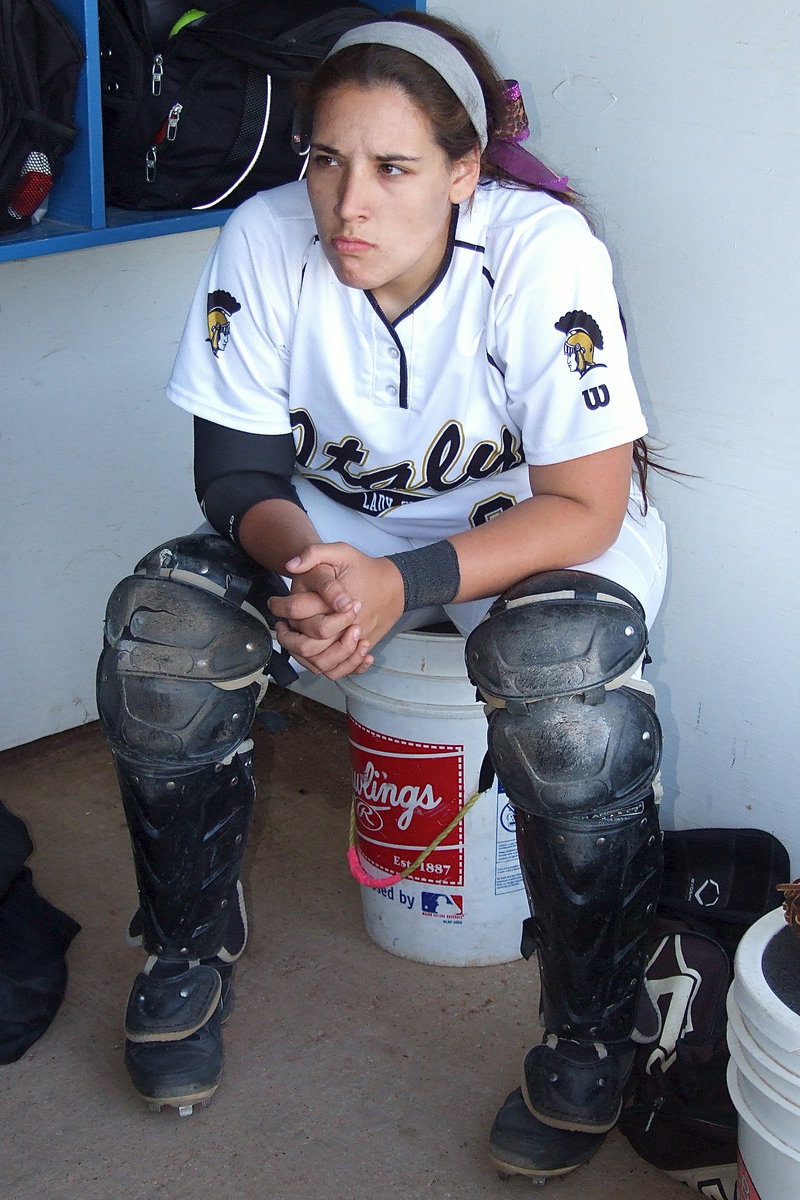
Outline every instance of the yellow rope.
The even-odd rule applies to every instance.
[[[404,879],[414,872],[461,821],[483,793],[479,791],[472,795],[451,821],[407,868],[393,876],[389,876],[386,878]],[[356,827],[355,800],[351,804],[349,828],[349,844],[351,848],[356,848]]]

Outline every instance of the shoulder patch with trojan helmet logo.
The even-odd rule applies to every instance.
[[[563,315],[555,324],[554,328],[565,334],[564,352],[569,370],[575,372],[581,377],[594,368],[606,366],[595,360],[595,353],[603,348],[603,336],[598,324],[592,316],[582,310],[574,310]]]
[[[216,290],[208,294],[207,307],[207,320],[208,336],[206,340],[210,343],[213,354],[216,358],[226,347],[230,338],[230,327],[231,317],[241,310],[241,305],[230,293],[224,290]]]

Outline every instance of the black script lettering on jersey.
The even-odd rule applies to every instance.
[[[298,409],[290,411],[290,418],[292,425],[296,449],[296,459],[299,464],[307,467],[312,462],[316,447],[316,430],[310,414],[305,410]]]
[[[307,468],[307,478],[333,499],[359,511],[375,514],[443,492],[448,492],[466,483],[500,474],[522,463],[524,459],[520,445],[512,432],[504,426],[500,432],[500,441],[480,441],[467,453],[463,431],[459,423],[451,420],[440,430],[425,455],[420,470],[413,460],[402,460],[369,470],[362,469],[369,459],[370,450],[356,435],[347,435],[337,442],[330,441],[318,447],[318,434],[311,415],[305,410],[293,410],[291,416],[295,436],[297,465]],[[325,454],[325,461],[319,462],[318,454]],[[464,462],[463,470],[458,471],[458,462]]]
[[[472,479],[484,479],[513,468],[524,462],[524,455],[511,431],[504,427],[501,436],[501,446],[487,442],[480,442],[470,454],[466,467],[466,476]]]
[[[365,462],[368,456],[368,452],[359,439],[353,436],[347,436],[338,443],[330,442],[326,443],[323,448],[324,452],[328,456],[328,460],[323,466],[325,470],[332,470],[354,486],[360,486],[359,477],[353,476],[349,469],[351,464],[361,464]]]
[[[588,409],[593,410],[607,406],[610,401],[610,393],[607,386],[604,384],[583,391],[582,396],[585,404]]]
[[[349,470],[351,464],[361,464],[367,461],[369,452],[360,440],[351,436],[338,443],[327,442],[323,448],[328,457],[328,462],[322,465],[324,470],[333,470],[346,482],[353,487],[373,492],[380,491],[400,494],[402,499],[412,499],[413,464],[407,461],[403,461],[370,471],[361,471],[356,474]]]
[[[467,460],[463,473],[451,479],[446,478],[447,473],[464,452],[464,436],[460,425],[451,421],[441,432],[431,446],[425,459],[424,480],[427,486],[437,492],[449,491],[470,480],[484,479],[503,472],[520,464],[523,460],[515,438],[507,428],[503,428],[501,436],[501,446],[491,442],[480,442],[472,450]]]

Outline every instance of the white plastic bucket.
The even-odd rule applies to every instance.
[[[744,935],[737,950],[733,983],[728,994],[728,1043],[731,1055],[727,1077],[729,1090],[739,1116],[737,1200],[800,1200],[800,1015],[784,1003],[771,988],[762,968],[763,953],[775,935],[787,928],[781,907],[757,921]],[[800,956],[800,943],[786,947]]]
[[[486,752],[486,719],[464,666],[464,639],[456,633],[416,631],[396,635],[383,647],[369,672],[342,680],[349,728],[358,857],[367,874],[377,879],[394,876],[414,861],[477,791],[481,764]],[[519,958],[521,922],[529,913],[516,851],[513,810],[496,782],[476,800],[465,816],[415,871],[400,881],[377,889],[361,885],[362,911],[366,932],[382,948],[401,957],[438,965],[465,966],[503,963]]]

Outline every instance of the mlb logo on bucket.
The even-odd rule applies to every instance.
[[[463,918],[463,896],[450,893],[432,892],[422,891],[421,896],[421,910],[424,915],[442,917],[452,921],[460,922]]]
[[[406,870],[458,814],[463,804],[464,786],[464,745],[430,744],[393,737],[371,730],[349,717],[348,721],[353,780],[353,792],[359,853],[371,865],[388,874]],[[411,881],[437,884],[443,887],[463,886],[463,828],[460,822],[407,878]]]

